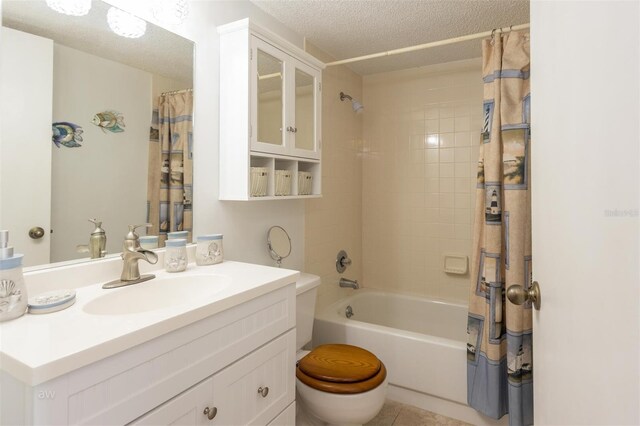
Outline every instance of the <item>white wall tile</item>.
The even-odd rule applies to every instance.
[[[440,208],[444,208],[453,209],[455,206],[454,198],[455,200],[454,194],[450,193],[440,193],[439,196],[439,206]]]
[[[456,132],[455,135],[455,146],[458,147],[466,147],[471,146],[471,132]]]
[[[439,177],[444,178],[448,178],[455,177],[455,170],[456,170],[454,166],[457,166],[457,164],[451,163],[441,163],[439,168],[440,172],[439,173]]]
[[[453,133],[441,133],[439,136],[440,142],[439,147],[442,148],[452,148],[456,146],[455,143],[455,134]]]
[[[456,161],[455,166],[455,177],[470,177],[470,168],[469,163],[460,162]]]
[[[438,148],[439,146],[439,135],[437,134],[428,134],[425,139],[425,148],[433,149],[434,148]]]
[[[477,170],[479,131],[475,126],[481,124],[483,87],[481,77],[481,65],[478,60],[475,72],[466,68],[446,74],[435,74],[427,67],[411,70],[365,76],[363,80],[363,102],[368,106],[363,118],[364,146],[375,151],[375,156],[369,152],[362,157],[362,255],[364,259],[363,286],[396,291],[407,291],[464,302],[468,296],[469,276],[449,276],[442,271],[442,257],[445,252],[470,256],[475,200],[475,177]],[[385,231],[385,243],[379,238],[381,228]],[[422,127],[416,122],[422,120]]]
[[[429,149],[425,150],[425,159],[426,163],[438,163],[439,161],[439,150],[432,149]]]
[[[437,119],[431,119],[425,120],[424,125],[424,131],[429,134],[434,133],[438,133],[439,131],[439,119],[435,118]]]
[[[455,179],[453,178],[440,178],[439,181],[439,192],[444,193],[451,193],[455,192]]]
[[[453,163],[454,161],[454,150],[458,150],[455,148],[445,148],[439,150],[439,159],[440,163]],[[463,148],[457,148],[460,149],[465,149]]]
[[[470,162],[471,158],[471,148],[469,147],[463,147],[461,148],[454,148],[455,152],[455,161],[458,162],[463,162],[465,163]]]

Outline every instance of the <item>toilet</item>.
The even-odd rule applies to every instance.
[[[338,344],[320,345],[311,351],[301,350],[305,345],[311,342],[317,289],[320,283],[320,278],[314,275],[302,273],[296,285],[296,345],[297,349],[296,382],[296,426],[317,425],[362,425],[375,417],[383,406],[385,400],[387,383],[386,367],[374,354],[362,348],[350,345]]]

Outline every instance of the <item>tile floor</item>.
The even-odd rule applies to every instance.
[[[427,426],[436,425],[457,426],[470,425],[461,421],[415,407],[397,402],[393,401],[387,400],[379,414],[365,426]]]

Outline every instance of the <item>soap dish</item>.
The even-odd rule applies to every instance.
[[[74,304],[76,300],[76,294],[75,290],[67,289],[59,290],[42,293],[28,299],[28,312],[32,314],[44,314],[51,313],[65,309]]]
[[[444,256],[444,268],[443,268],[446,273],[453,274],[463,275],[467,273],[468,267],[468,257],[464,255],[446,254]]]

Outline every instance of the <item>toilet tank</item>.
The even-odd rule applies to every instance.
[[[312,340],[312,334],[315,308],[317,288],[320,284],[320,277],[311,274],[301,273],[296,285],[296,345],[297,351]]]

